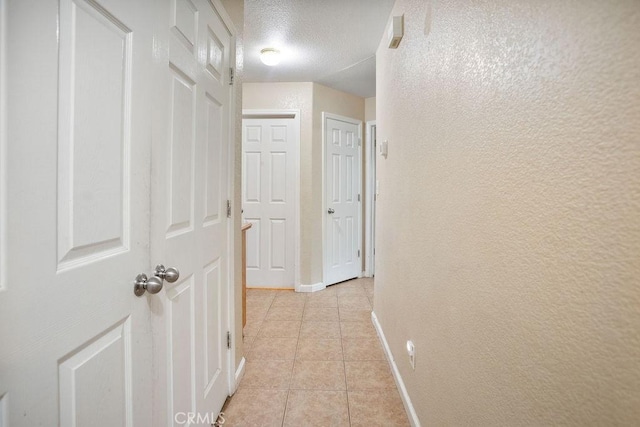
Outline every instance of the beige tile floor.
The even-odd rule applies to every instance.
[[[247,322],[244,340],[246,370],[237,392],[224,407],[225,426],[293,426],[297,427],[318,426],[405,426],[409,424],[390,370],[370,317],[373,298],[373,279],[362,278],[332,286],[320,292],[307,294],[290,291],[247,290]]]

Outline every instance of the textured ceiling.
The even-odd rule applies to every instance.
[[[245,0],[244,55],[244,82],[278,82],[311,81],[364,97],[375,96],[375,52],[384,32],[387,20],[395,0]],[[276,47],[282,51],[283,59],[277,67],[268,67],[260,62],[259,53],[264,47]]]

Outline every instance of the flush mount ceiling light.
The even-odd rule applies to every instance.
[[[263,48],[260,53],[260,58],[263,63],[268,66],[274,66],[280,63],[281,58],[280,51],[274,48]]]

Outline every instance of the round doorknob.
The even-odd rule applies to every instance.
[[[137,276],[134,285],[134,294],[137,296],[142,296],[145,292],[149,292],[151,294],[156,294],[162,290],[163,286],[163,281],[160,277],[154,276],[150,278],[147,277],[146,274],[142,273]]]
[[[173,283],[178,280],[180,274],[178,269],[174,267],[170,267],[165,269],[164,265],[160,264],[156,266],[155,275],[160,278],[165,280],[170,283]]]

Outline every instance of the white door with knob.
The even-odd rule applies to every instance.
[[[138,273],[149,272],[148,221],[151,133],[150,97],[154,91],[149,78],[152,66],[153,27],[147,17],[157,11],[156,1],[147,0],[62,0],[54,2],[0,1],[2,17],[0,59],[2,114],[1,130],[3,218],[0,240],[0,420],[10,426],[119,426],[148,425],[152,415],[153,375],[150,297],[135,297],[132,283]]]
[[[0,426],[113,426],[176,425],[175,412],[217,412],[228,392],[226,335],[229,240],[226,215],[230,107],[229,64],[232,34],[226,14],[217,0],[68,0],[41,2],[0,0],[0,369]],[[134,296],[134,279],[141,273],[148,275],[148,291]],[[153,266],[162,263],[167,267],[168,280],[153,279]],[[178,267],[181,277],[175,277],[169,267]]]
[[[362,122],[357,120],[323,112],[324,145],[325,149],[324,170],[324,284],[329,285],[357,277],[362,274],[361,247],[361,146]]]
[[[234,58],[232,30],[222,17],[226,15],[217,2],[213,5],[207,0],[173,0],[166,20],[168,55],[156,72],[158,92],[154,102],[157,127],[154,135],[152,180],[151,237],[152,259],[180,270],[180,277],[175,283],[165,284],[165,289],[153,302],[154,335],[156,347],[164,350],[156,353],[159,386],[154,401],[154,425],[165,425],[168,419],[198,412],[204,417],[220,409],[228,395],[229,353],[227,347],[227,333],[230,329],[228,306],[230,284],[228,218],[230,147],[229,122],[234,115],[230,113],[230,59]]]

